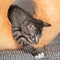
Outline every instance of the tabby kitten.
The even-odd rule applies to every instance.
[[[23,46],[25,50],[29,51],[33,56],[34,54],[34,56],[38,54],[39,52],[37,49],[32,46],[32,44],[37,44],[39,41],[40,36],[41,38],[43,27],[47,26],[48,27],[51,25],[40,20],[35,19],[28,13],[21,8],[15,5],[13,5],[11,6],[10,7],[8,11],[8,17],[12,25],[12,28],[13,36],[17,42],[18,42]]]

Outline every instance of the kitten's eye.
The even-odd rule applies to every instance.
[[[33,23],[30,23],[28,26],[28,30],[32,30],[30,31],[35,30],[36,30],[36,29]]]

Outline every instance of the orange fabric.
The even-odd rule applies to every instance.
[[[60,0],[33,0],[33,1],[35,4],[35,10],[34,8],[35,13],[33,14],[34,18],[41,19],[46,22],[51,24],[53,26],[45,28],[43,30],[42,38],[41,36],[39,44],[33,46],[38,47],[43,47],[45,45],[49,44],[57,35],[60,31]]]
[[[9,6],[12,4],[13,0],[0,0],[0,49],[12,49],[19,48],[20,47],[18,43],[13,39],[12,33],[11,29],[12,31],[11,26],[11,25],[7,17],[7,14]]]
[[[53,26],[45,28],[44,27],[42,37],[40,39],[39,43],[36,45],[32,45],[37,48],[38,47],[43,47],[45,45],[49,44],[51,40],[52,42],[53,38],[55,38],[60,31],[60,0],[33,0],[34,3],[35,1],[35,7],[36,5],[35,10],[35,14],[33,14],[34,17],[38,19],[42,19],[42,20],[51,24]],[[11,29],[11,25],[7,17],[7,12],[9,7],[12,3],[13,2],[15,1],[11,0],[0,0],[0,49],[13,49],[21,47],[13,38]]]

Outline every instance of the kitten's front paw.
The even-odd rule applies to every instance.
[[[42,51],[41,54],[36,55],[35,58],[38,59],[44,58],[44,53]]]

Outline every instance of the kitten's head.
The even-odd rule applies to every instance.
[[[22,33],[27,40],[28,41],[31,43],[36,44],[39,42],[39,38],[41,37],[42,33],[43,27],[49,27],[50,25],[50,24],[43,22],[44,21],[34,19],[32,16],[21,8],[15,5],[14,5],[10,7],[8,13],[8,17],[10,20],[10,21],[14,27],[20,27],[22,30],[21,29]]]
[[[39,39],[42,35],[43,27],[47,27],[51,26],[51,25],[47,23],[40,20],[33,19],[35,20],[31,21],[33,20],[29,21],[25,21],[22,26],[22,29],[23,35],[28,39],[26,40],[32,44],[37,44],[39,41]]]

